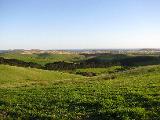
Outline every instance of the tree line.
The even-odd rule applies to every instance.
[[[25,62],[21,60],[13,59],[6,59],[2,57],[0,57],[0,64],[4,64],[14,66],[25,67],[38,68],[40,69],[41,68],[43,67],[39,64],[32,62]]]
[[[37,63],[31,62],[25,62],[21,60],[13,59],[8,59],[1,57],[0,58],[0,64],[5,64],[14,66],[27,67],[42,69],[49,70],[72,70],[82,68],[106,68],[106,67],[118,65],[123,66],[129,67],[141,65],[145,65],[160,64],[160,57],[152,56],[137,56],[133,57],[129,57],[120,59],[114,59],[110,61],[102,61],[98,59],[94,58],[78,62],[74,63],[73,61],[72,63],[61,61],[52,63],[48,63],[43,66]]]

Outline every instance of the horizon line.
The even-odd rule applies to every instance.
[[[144,48],[146,47],[142,48],[144,47],[140,48],[68,48],[56,49],[52,48],[54,49],[43,49],[37,48],[23,49],[24,48],[20,49],[22,48],[18,49],[20,48],[16,49],[18,48],[4,49],[0,49],[1,50],[6,50],[10,51],[15,50],[132,50],[145,49],[160,49],[160,48],[156,48],[148,47]]]

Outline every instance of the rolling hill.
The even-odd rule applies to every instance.
[[[116,77],[111,79],[107,74],[100,75],[95,77],[85,77],[77,75],[62,72],[41,70],[33,68],[27,68],[17,67],[5,65],[0,65],[0,118],[3,119],[54,119],[59,120],[64,119],[84,119],[91,120],[122,119],[126,120],[131,119],[151,119],[155,120],[159,119],[160,113],[160,75],[159,73],[160,69],[160,65],[153,66],[137,67],[134,69],[112,74]]]

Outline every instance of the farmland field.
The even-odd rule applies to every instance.
[[[156,120],[160,119],[160,65],[148,65],[127,67],[122,65],[116,66],[115,65],[107,67],[85,68],[77,68],[69,70],[51,70],[39,69],[27,67],[20,67],[0,64],[0,119],[32,119],[75,120],[106,120],[110,119],[117,120],[128,120],[132,119],[141,120],[150,120],[148,119]],[[92,77],[88,76],[84,76],[80,74],[76,74],[76,72],[96,73],[96,75]],[[15,56],[11,58],[25,60],[19,56],[16,58]],[[51,62],[50,60],[44,62],[47,63]],[[63,60],[68,60],[68,57]],[[79,58],[80,62],[83,59]]]

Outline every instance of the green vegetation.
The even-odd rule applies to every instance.
[[[1,52],[0,57],[3,57],[7,59],[16,59],[21,60],[25,62],[33,62],[43,65],[47,63],[57,62],[62,61],[70,62],[74,61],[83,60],[85,57],[83,55],[71,54],[50,54],[46,53],[38,54],[21,54],[21,52],[14,52],[12,53],[2,53]]]
[[[99,55],[93,58],[100,61],[106,61],[104,62],[108,61],[106,62],[114,60],[119,60],[124,58],[128,58],[132,56],[120,54],[103,54],[105,55],[101,54],[103,55]]]
[[[113,73],[124,70],[125,68],[121,66],[111,66],[113,67],[103,68],[91,68],[81,69],[77,69],[76,68],[75,73],[79,73],[88,72],[95,73],[97,75],[105,74],[109,73],[107,74]]]
[[[64,81],[66,80],[79,79],[84,77],[72,74],[66,73],[55,71],[39,70],[40,69],[27,68],[17,67],[11,66],[13,67],[6,65],[0,65],[0,84],[0,88],[6,87],[4,88],[12,87],[27,86],[37,84],[43,84],[43,83],[47,85],[54,82],[63,80]]]
[[[62,72],[40,70],[32,68],[26,68],[16,67],[5,65],[0,65],[0,119],[55,119],[59,120],[64,119],[86,119],[90,120],[97,119],[95,120],[118,119],[122,119],[126,120],[131,119],[151,119],[155,120],[159,119],[160,113],[160,75],[159,73],[160,69],[160,65],[154,66],[150,66],[140,67],[122,72],[114,73],[115,78],[113,79],[108,78],[108,74],[101,76],[93,77],[89,78]]]
[[[160,67],[159,63],[160,57],[158,56],[135,56],[104,54],[96,54],[93,58],[93,55],[66,55],[42,54],[34,54],[26,55],[17,52],[15,53],[10,53],[0,54],[0,61],[0,119],[40,119],[69,120],[131,120],[129,119],[147,120],[151,119],[156,120],[160,119],[160,73],[159,75]],[[22,67],[15,67],[20,66]]]

